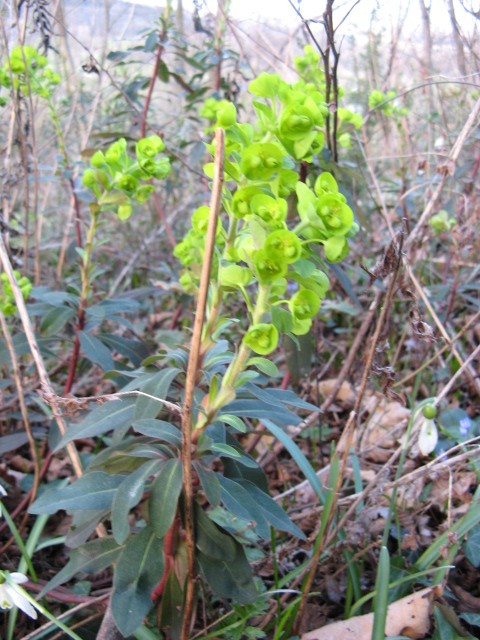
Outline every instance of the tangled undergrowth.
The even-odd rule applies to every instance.
[[[474,71],[478,52],[464,42],[455,59],[463,78],[424,82],[393,44],[389,61],[382,58],[382,34],[371,27],[365,54],[359,43],[339,44],[343,21],[327,0],[321,24],[304,20],[299,10],[292,11],[304,28],[292,60],[259,63],[257,54],[246,57],[242,32],[221,1],[214,23],[197,2],[191,24],[169,4],[149,29],[118,49],[105,37],[98,56],[45,0],[32,0],[9,8],[20,13],[8,23],[8,7],[2,10],[4,50],[0,71],[1,136],[3,148],[0,301],[0,481],[1,501],[0,596],[2,637],[8,638],[271,638],[443,638],[478,637],[480,628],[479,373],[479,89]],[[79,45],[88,51],[73,87],[70,47]]]

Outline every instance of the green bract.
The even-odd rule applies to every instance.
[[[248,186],[236,190],[233,196],[232,203],[232,208],[234,215],[238,218],[244,218],[251,213],[250,204],[252,199],[256,196],[260,196],[264,195],[260,188],[253,186]]]
[[[280,120],[280,133],[281,137],[291,141],[295,141],[303,139],[311,132],[315,126],[321,124],[323,119],[319,110],[312,99],[308,98],[305,104],[301,105],[293,105],[285,109]]]
[[[229,287],[244,287],[249,285],[252,279],[253,275],[250,269],[236,265],[229,265],[221,269],[219,273],[219,281],[222,286]]]
[[[270,283],[279,278],[283,277],[287,271],[287,263],[276,255],[271,255],[264,249],[256,250],[253,256],[253,263],[255,272],[260,283],[265,284]]]
[[[301,242],[296,234],[288,230],[279,230],[271,233],[268,236],[265,243],[265,250],[266,254],[275,258],[288,264],[296,262],[300,258],[302,250]]]
[[[293,295],[289,302],[289,307],[292,314],[297,320],[307,320],[312,318],[317,314],[320,307],[320,299],[318,295],[311,290],[301,289]]]
[[[118,188],[130,193],[137,189],[139,183],[138,179],[131,175],[122,175],[117,179],[117,184]]]
[[[147,201],[152,193],[155,191],[155,187],[152,185],[142,185],[136,189],[135,193],[135,197],[137,201],[141,204]]]
[[[280,83],[283,82],[278,74],[271,74],[263,72],[249,84],[249,91],[254,95],[265,98],[272,98],[276,97]]]
[[[275,227],[279,226],[283,226],[282,224],[286,218],[288,207],[287,201],[281,198],[274,198],[268,195],[260,193],[252,197],[250,205],[251,212],[260,218],[266,223]]]
[[[217,112],[217,125],[226,128],[231,126],[235,124],[237,115],[236,108],[234,104],[226,100],[221,102],[221,106]]]
[[[329,262],[333,263],[341,261],[345,258],[348,252],[348,242],[346,238],[341,236],[335,236],[330,238],[324,242],[324,248],[325,256]]]
[[[105,159],[108,164],[117,164],[121,162],[125,158],[126,154],[126,150],[127,144],[125,139],[121,138],[110,145],[105,154]]]
[[[318,197],[327,193],[338,193],[338,185],[333,175],[328,172],[322,172],[315,181],[314,190]]]
[[[278,331],[274,325],[266,323],[259,323],[250,327],[247,333],[244,337],[243,342],[256,353],[260,355],[267,355],[273,352],[278,345],[279,337]]]
[[[336,236],[344,236],[348,231],[352,225],[354,218],[353,212],[344,201],[344,197],[340,194],[328,193],[319,197],[316,209],[321,221],[329,235]]]
[[[145,157],[149,158],[153,158],[159,153],[165,149],[165,145],[162,139],[158,135],[154,135],[149,137],[139,140],[136,145],[136,153],[138,158]]]
[[[282,166],[282,159],[283,155],[280,147],[272,143],[255,143],[246,148],[242,156],[241,169],[246,177],[253,180],[267,180],[273,176]]]

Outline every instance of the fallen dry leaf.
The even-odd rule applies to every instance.
[[[394,602],[389,606],[385,631],[386,635],[390,636],[403,635],[413,639],[423,638],[429,631],[433,597],[440,594],[439,588],[427,588]],[[374,613],[354,617],[344,621],[336,622],[301,635],[301,640],[370,640],[373,627]]]
[[[345,380],[341,385],[335,396],[334,404],[330,406],[329,411],[340,410],[348,410],[353,408],[356,397],[355,391],[352,385]],[[331,395],[337,382],[337,378],[332,378],[330,379],[322,380],[318,385],[318,389],[321,396],[326,399]]]
[[[381,463],[386,462],[397,445],[397,441],[401,438],[410,415],[410,411],[397,401],[389,401],[383,398],[376,402],[370,397],[365,405],[372,410],[361,441],[361,451],[365,458],[371,461]]]

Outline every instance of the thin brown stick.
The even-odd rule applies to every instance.
[[[47,392],[49,398],[55,395],[47,373],[45,365],[27,312],[25,303],[21,292],[18,286],[3,238],[0,236],[0,259],[4,270],[7,275],[14,297],[15,301],[31,352],[39,377],[43,390]],[[67,448],[75,473],[79,478],[83,473],[79,455],[74,443],[70,443]],[[50,406],[60,432],[63,436],[66,431],[66,425],[59,409],[55,401],[51,400]]]
[[[470,319],[461,330],[456,333],[452,338],[448,339],[447,343],[430,358],[414,371],[408,374],[398,381],[394,383],[393,387],[403,387],[406,382],[417,375],[422,371],[427,368],[446,351],[450,349],[452,344],[459,340],[473,324],[477,321],[480,316],[480,311],[478,311]]]
[[[478,99],[473,108],[463,128],[453,146],[441,172],[441,178],[437,186],[414,228],[405,243],[405,250],[410,249],[419,233],[433,212],[447,180],[457,161],[461,151],[474,125],[480,114],[480,99]]]
[[[217,223],[220,207],[223,182],[224,146],[224,130],[219,128],[216,132],[215,141],[215,162],[213,186],[210,205],[210,214],[196,310],[185,384],[185,395],[182,416],[182,449],[183,487],[185,506],[185,526],[188,567],[185,600],[182,625],[181,640],[188,640],[193,616],[195,588],[195,547],[193,513],[192,456],[192,415],[193,401],[200,356],[201,340],[209,286],[212,260],[215,247],[215,242]]]
[[[336,450],[341,454],[340,469],[336,485],[333,490],[334,494],[333,502],[329,516],[329,520],[325,528],[326,535],[319,545],[311,560],[308,574],[302,589],[302,595],[299,608],[295,618],[295,627],[300,624],[317,569],[320,558],[329,540],[328,532],[336,512],[336,505],[347,462],[354,436],[356,419],[361,405],[378,343],[386,321],[387,315],[390,311],[391,304],[396,286],[396,281],[401,263],[401,246],[398,246],[398,260],[395,271],[392,275],[374,334],[370,344],[366,359],[362,378],[355,403],[345,426],[343,433]],[[298,584],[303,578],[303,574],[294,583]]]

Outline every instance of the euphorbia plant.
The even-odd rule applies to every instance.
[[[266,387],[262,375],[275,376],[278,370],[271,358],[283,336],[307,334],[329,287],[325,260],[340,261],[348,251],[348,237],[354,230],[354,217],[332,174],[322,173],[313,184],[299,181],[298,161],[309,163],[323,144],[323,125],[326,108],[320,87],[302,80],[292,86],[273,74],[261,74],[250,86],[258,118],[254,123],[238,123],[235,108],[225,101],[208,101],[204,113],[210,120],[210,129],[225,128],[225,143],[206,145],[217,163],[214,189],[219,189],[218,168],[224,151],[225,184],[221,193],[221,211],[217,222],[212,207],[202,206],[193,213],[191,229],[173,251],[184,267],[179,282],[193,295],[209,286],[203,328],[199,338],[192,407],[182,406],[189,351],[182,347],[146,360],[123,389],[118,400],[94,408],[79,424],[73,424],[58,446],[75,439],[114,432],[105,449],[94,457],[85,475],[71,486],[45,492],[32,507],[36,514],[63,508],[74,512],[74,529],[68,540],[73,549],[70,562],[50,584],[51,588],[80,571],[98,570],[115,563],[111,611],[122,634],[133,634],[152,607],[152,599],[158,603],[160,626],[172,637],[187,637],[189,618],[182,624],[186,579],[192,581],[188,535],[193,532],[194,569],[218,595],[240,603],[252,601],[258,594],[246,555],[247,539],[241,531],[249,530],[249,543],[260,537],[269,542],[272,527],[303,538],[300,530],[269,495],[264,472],[253,457],[244,452],[235,434],[248,431],[244,418],[259,420],[284,443],[318,492],[320,488],[314,471],[282,428],[301,421],[290,407],[314,409],[291,392]],[[119,140],[105,155],[96,153],[83,181],[93,190],[97,203],[118,208],[120,218],[127,214],[125,198],[138,197],[140,172],[156,175],[145,149],[137,150],[137,165],[125,165],[125,143]],[[106,522],[111,535],[100,540],[86,541],[100,521]],[[242,305],[244,321],[235,325],[230,302]],[[204,263],[211,265],[208,284],[200,280]],[[204,167],[208,176],[214,177],[214,164]],[[206,234],[214,243],[206,250]],[[185,491],[185,477],[192,478]],[[139,152],[147,156],[142,165]]]

